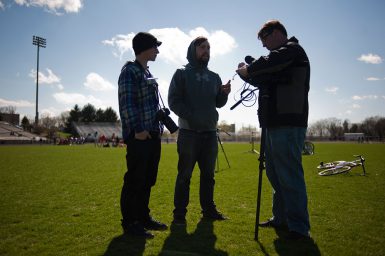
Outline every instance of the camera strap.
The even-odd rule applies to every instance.
[[[154,78],[150,71],[147,69],[146,68],[145,72],[149,77],[146,79],[150,80],[150,79],[154,81],[153,84],[154,87],[156,92],[156,96],[158,100],[158,103],[159,109],[165,108],[165,105],[162,98],[159,90],[159,86],[157,82],[156,81],[157,78]],[[159,100],[160,98],[160,102]]]
[[[165,105],[161,96],[158,86],[156,88],[158,96],[158,97],[160,100],[160,101],[162,104],[159,103],[159,107],[161,108],[165,108]]]

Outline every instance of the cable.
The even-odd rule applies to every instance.
[[[234,100],[237,101],[241,101],[242,105],[246,107],[251,107],[255,105],[257,101],[258,98],[255,92],[257,89],[258,91],[258,87],[255,87],[246,82],[244,82],[240,89],[237,90],[234,94]],[[236,94],[237,96],[239,93],[239,99],[236,98]],[[235,76],[236,75],[234,75],[233,80]]]

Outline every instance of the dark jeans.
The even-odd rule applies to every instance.
[[[123,216],[122,225],[126,225],[138,221],[142,221],[150,217],[149,200],[151,191],[151,187],[155,185],[156,181],[161,150],[161,143],[159,138],[148,139],[143,141],[132,138],[125,142],[127,145],[127,152],[126,156],[127,166],[127,171],[124,176],[124,183],[122,188],[120,201],[122,217]]]
[[[306,132],[306,128],[298,127],[280,127],[278,128],[267,128],[266,133],[266,174],[273,188],[273,221],[277,224],[287,224],[290,230],[298,232],[305,235],[309,234],[310,227],[307,203],[307,195],[302,162],[302,150],[304,143]]]
[[[179,156],[178,167],[178,173],[175,186],[174,203],[174,216],[185,216],[189,201],[190,181],[194,167],[197,161],[200,171],[200,203],[203,211],[211,211],[216,209],[213,198],[215,180],[214,177],[215,164],[218,150],[216,131],[204,132],[197,132],[188,130],[180,129],[178,135],[177,148]]]

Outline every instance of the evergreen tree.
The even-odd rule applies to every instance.
[[[81,111],[81,117],[82,115],[81,121],[86,122],[94,122],[96,118],[96,108],[91,104],[89,103],[85,105]]]

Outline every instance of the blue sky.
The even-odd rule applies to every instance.
[[[39,109],[40,117],[45,115],[56,116],[77,104],[81,107],[88,103],[103,109],[110,106],[118,112],[117,81],[121,67],[126,61],[134,59],[131,44],[132,35],[140,31],[151,32],[163,42],[156,62],[149,62],[151,72],[158,78],[163,97],[167,98],[168,85],[175,70],[185,64],[187,48],[192,39],[199,35],[207,36],[211,44],[211,57],[209,68],[220,75],[224,83],[233,77],[237,65],[247,54],[256,57],[268,54],[256,37],[257,31],[266,20],[278,19],[286,26],[289,36],[296,36],[307,52],[311,63],[311,86],[309,98],[310,106],[309,123],[332,117],[353,122],[361,122],[367,117],[376,115],[385,116],[385,28],[385,1],[379,0],[312,0],[231,1],[207,0],[185,1],[181,0],[141,1],[113,0],[0,0],[0,106],[15,106],[18,113],[34,120],[36,89],[36,61],[37,49],[32,43],[33,34],[47,39],[47,48],[40,48],[39,83]],[[239,97],[238,91],[243,83],[239,78],[235,78],[227,105],[219,110],[220,118],[228,123],[236,123],[237,127],[252,125],[257,126],[256,106],[248,108],[240,106],[233,110],[229,110]]]

